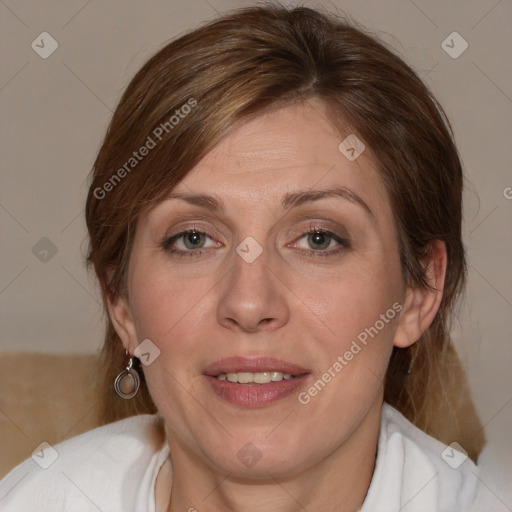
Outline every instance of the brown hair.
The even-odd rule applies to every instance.
[[[292,9],[271,5],[244,9],[218,19],[171,42],[150,59],[130,82],[116,109],[94,165],[85,216],[91,241],[87,260],[98,276],[104,300],[108,295],[127,294],[125,279],[137,220],[141,213],[159,203],[220,140],[241,123],[271,108],[316,97],[332,107],[334,126],[338,118],[369,147],[389,195],[396,225],[404,281],[411,285],[428,286],[422,263],[435,239],[447,243],[448,267],[441,306],[433,322],[418,342],[406,349],[394,348],[385,383],[385,400],[427,431],[429,412],[439,405],[442,395],[445,356],[450,355],[449,324],[456,298],[465,284],[465,259],[461,236],[462,170],[450,127],[442,109],[418,76],[396,55],[364,31],[335,16],[304,7]],[[133,414],[156,411],[143,378],[138,397],[125,402],[114,394],[112,383],[125,364],[125,351],[108,316],[103,354],[104,420],[109,421]],[[135,151],[148,143],[149,138],[156,144],[145,157],[126,166]],[[155,129],[166,126],[160,141],[156,140]],[[194,106],[182,115],[186,104]],[[179,123],[169,122],[178,115]]]

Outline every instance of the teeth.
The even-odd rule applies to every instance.
[[[266,384],[272,382],[277,382],[293,378],[291,374],[273,371],[252,373],[248,372],[224,373],[217,375],[218,379],[233,383],[248,384]]]

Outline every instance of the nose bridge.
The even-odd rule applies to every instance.
[[[232,267],[229,280],[229,292],[233,294],[241,302],[252,303],[254,308],[265,303],[273,287],[269,276],[272,276],[267,267],[269,263],[270,252],[265,249],[252,237],[246,237],[236,248],[232,260]]]
[[[220,297],[218,305],[218,319],[221,324],[232,327],[236,324],[240,329],[250,331],[258,330],[264,325],[272,325],[274,329],[287,322],[289,314],[285,295],[274,275],[269,269],[271,254],[269,250],[264,248],[255,238],[248,236],[236,248],[231,260],[232,266]]]
[[[259,283],[265,288],[271,283],[266,283],[268,276],[268,267],[270,256],[269,250],[260,245],[253,237],[246,237],[235,249],[236,254],[233,258],[233,278],[239,281],[239,285],[245,290],[249,291]]]

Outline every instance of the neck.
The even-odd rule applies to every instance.
[[[269,474],[265,478],[252,481],[232,474],[224,474],[187,453],[183,446],[171,446],[172,462],[163,466],[157,481],[157,510],[171,512],[184,511],[195,512],[215,511],[242,512],[266,512],[270,509],[276,512],[294,512],[298,510],[321,510],[325,512],[358,512],[362,506],[373,475],[380,426],[381,402],[373,403],[363,420],[345,442],[326,457],[302,471],[292,475]]]

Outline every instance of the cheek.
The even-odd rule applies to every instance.
[[[396,316],[396,311],[392,309],[393,304],[401,298],[401,278],[395,264],[382,260],[363,265],[354,265],[346,269],[340,274],[331,276],[320,285],[315,287],[297,283],[298,295],[302,293],[307,309],[314,314],[307,317],[312,319],[316,316],[326,335],[324,340],[335,349],[341,349],[377,323],[377,327],[384,337],[392,337]],[[384,315],[383,321],[380,315]]]
[[[164,410],[171,404],[178,418],[187,416],[187,403],[190,408],[190,393],[194,394],[195,379],[189,377],[197,375],[197,360],[198,348],[193,340],[204,338],[204,320],[206,316],[204,298],[211,286],[203,280],[187,279],[186,282],[162,267],[150,266],[138,266],[133,276],[132,284],[132,311],[139,340],[150,339],[160,350],[159,356],[151,365],[143,367],[144,375],[153,399],[159,410]],[[168,423],[174,425],[173,420]]]
[[[334,418],[342,424],[347,421],[346,414],[357,416],[365,406],[371,403],[382,386],[393,344],[393,340],[401,305],[399,301],[399,288],[386,276],[379,277],[378,269],[374,272],[367,272],[332,281],[320,292],[311,297],[308,305],[315,315],[309,315],[310,321],[300,330],[311,333],[310,352],[318,357],[317,373],[311,387],[306,392],[308,396],[303,396],[304,401],[311,399],[321,418]],[[320,329],[312,329],[312,322],[317,322]],[[318,380],[328,381],[325,388]],[[338,404],[334,409],[332,404]]]
[[[158,344],[174,340],[176,334],[182,331],[185,324],[189,333],[194,335],[194,330],[200,330],[200,323],[190,321],[190,317],[195,317],[202,312],[202,301],[211,286],[205,279],[198,279],[190,278],[185,281],[164,268],[149,265],[146,269],[140,266],[132,281],[132,308],[139,337],[146,337]]]
[[[133,278],[132,309],[138,340],[150,339],[158,348],[160,352],[158,358],[150,365],[143,368],[146,381],[156,405],[161,411],[167,402],[172,403],[175,408],[188,401],[189,393],[193,393],[196,382],[191,376],[197,375],[197,362],[198,348],[193,340],[204,338],[204,330],[206,314],[204,298],[210,286],[200,280],[187,280],[186,286],[179,277],[166,275],[162,270],[158,271],[154,267],[145,269]],[[142,280],[137,276],[143,276]]]

